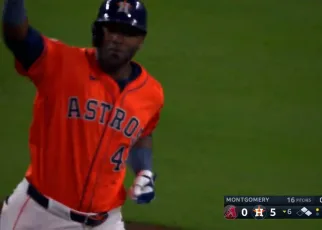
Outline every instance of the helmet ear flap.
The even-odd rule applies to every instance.
[[[103,39],[104,34],[103,30],[102,25],[99,24],[101,23],[95,22],[92,25],[92,45],[95,47],[101,46],[100,45]]]

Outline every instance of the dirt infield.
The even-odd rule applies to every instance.
[[[183,229],[171,227],[158,225],[149,224],[141,223],[130,221],[126,221],[126,230],[181,230]]]

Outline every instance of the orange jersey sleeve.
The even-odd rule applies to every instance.
[[[67,46],[57,40],[48,38],[43,35],[44,43],[44,49],[41,54],[38,58],[27,71],[24,69],[17,59],[15,61],[15,67],[17,71],[20,75],[28,77],[34,84],[38,89],[44,85],[48,84],[60,76],[56,73],[58,73],[62,65],[62,58],[67,47]]]
[[[143,137],[151,135],[157,126],[160,119],[160,117],[161,109],[160,109],[149,122],[145,129],[144,130],[142,136]]]
[[[164,93],[162,85],[154,78],[151,75],[151,78],[150,78],[153,83],[151,86],[150,90],[153,91],[155,96],[153,97],[153,101],[160,106],[159,108],[152,117],[147,124],[144,129],[142,133],[141,137],[143,137],[151,135],[156,128],[159,122],[161,114],[164,104]]]
[[[161,106],[150,120],[146,126],[143,132],[141,137],[143,137],[151,135],[156,128],[159,122],[162,109],[163,109],[164,101],[163,95],[163,91],[162,87],[160,87],[161,99]]]

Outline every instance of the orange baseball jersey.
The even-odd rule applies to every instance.
[[[151,134],[157,125],[164,100],[162,85],[155,79],[141,66],[142,71],[139,77],[130,83],[121,91],[116,82],[109,76],[102,72],[97,63],[94,49],[72,47],[55,40],[44,37],[45,43],[45,49],[40,57],[28,71],[24,71],[20,63],[16,60],[15,65],[18,73],[28,77],[38,89],[34,103],[32,124],[30,130],[29,145],[31,157],[31,162],[25,176],[41,193],[76,210],[84,212],[99,212],[108,211],[123,204],[126,198],[126,193],[123,183],[125,175],[125,163],[131,146],[141,137]]]

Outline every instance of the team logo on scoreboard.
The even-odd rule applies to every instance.
[[[265,219],[266,215],[267,215],[267,211],[265,207],[261,205],[258,205],[254,207],[252,211],[252,215],[254,218],[254,219],[258,220]]]
[[[226,207],[225,205],[224,212],[224,217],[227,219],[236,219],[238,215],[238,213],[236,207],[232,205],[227,205]]]

